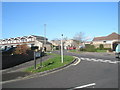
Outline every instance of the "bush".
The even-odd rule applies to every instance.
[[[86,51],[86,49],[84,48],[80,48],[80,51]]]
[[[21,45],[17,45],[17,47],[14,52],[14,54],[27,54],[27,51],[31,49],[25,44]]]
[[[85,51],[92,52],[96,52],[95,46],[94,45],[86,44],[85,47]]]
[[[99,47],[100,50],[104,50],[104,48],[103,44],[100,44]]]

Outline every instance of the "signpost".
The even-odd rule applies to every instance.
[[[63,40],[63,34],[60,36],[62,36],[61,39],[61,61],[63,64],[63,43],[62,38]]]
[[[34,69],[36,69],[36,52],[34,50]]]

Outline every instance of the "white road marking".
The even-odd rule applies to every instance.
[[[107,60],[103,60],[102,62],[109,62]]]
[[[91,61],[91,59],[87,58],[86,59],[87,61]]]
[[[92,83],[90,84],[84,85],[73,88],[73,89],[84,88],[92,86],[95,86],[96,84],[97,83]]]
[[[100,62],[104,61],[101,59],[100,59],[96,59]]]
[[[113,63],[116,64],[118,62],[114,61],[109,61],[109,63]]]
[[[120,61],[115,61],[118,63],[120,63]]]
[[[74,64],[71,65],[76,65],[81,61],[80,58],[76,57],[75,58],[79,60]]]
[[[79,59],[85,60],[85,58],[81,58]]]
[[[92,61],[98,62],[98,60],[94,60]]]
[[[120,61],[114,61],[108,60],[98,59],[90,58],[92,59],[88,58],[82,58],[81,56],[81,60],[92,61],[96,62],[109,63],[116,64],[120,62]]]
[[[91,61],[97,60],[92,58],[91,57]]]

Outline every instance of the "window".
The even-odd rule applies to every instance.
[[[102,41],[105,43],[106,43],[106,41]]]

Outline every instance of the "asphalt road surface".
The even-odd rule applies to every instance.
[[[82,53],[78,54],[74,53],[70,53],[65,51],[64,54],[65,55],[70,55],[79,57],[82,60],[76,65],[72,65],[62,70],[42,76],[38,76],[33,78],[16,81],[7,83],[4,83],[2,87],[5,88],[67,88],[71,89],[84,87],[85,85],[85,88],[118,88],[119,83],[118,80],[118,72],[119,60],[115,58],[115,55],[110,53]],[[55,51],[52,53],[60,53],[59,51]]]

